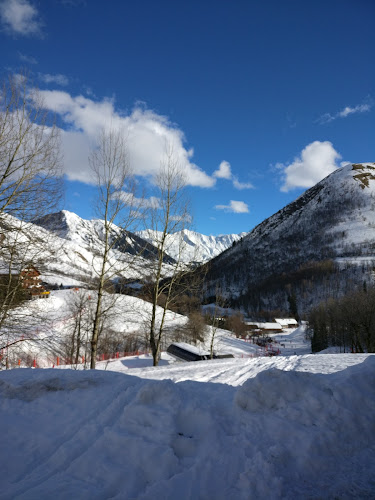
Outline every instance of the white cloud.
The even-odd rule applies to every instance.
[[[18,52],[19,59],[23,62],[27,63],[28,64],[37,64],[38,62],[34,57],[24,54],[23,54],[20,52]]]
[[[232,174],[231,167],[230,163],[226,161],[222,161],[219,166],[219,167],[215,172],[214,170],[213,177],[215,178],[219,178],[228,180],[232,180],[233,184],[233,187],[240,190],[253,188],[254,186],[250,183],[243,183],[239,181],[237,177]]]
[[[115,111],[113,99],[104,99],[100,101],[95,101],[83,96],[72,97],[68,92],[53,90],[40,91],[46,108],[56,112],[61,118],[65,124],[65,129],[62,134],[64,153],[65,172],[69,180],[77,180],[87,183],[93,183],[87,159],[90,147],[95,141],[99,132],[106,127],[126,131],[129,159],[135,175],[153,178],[159,171],[167,146],[173,148],[174,155],[186,177],[188,184],[192,186],[211,187],[215,185],[217,179],[208,175],[192,161],[193,151],[185,148],[185,138],[183,132],[165,116],[161,116],[150,110],[137,107],[129,114],[125,115]]]
[[[190,223],[192,222],[192,218],[191,215],[187,214],[183,215],[175,215],[171,217],[172,222],[173,221],[182,222]]]
[[[192,161],[193,150],[185,148],[185,138],[183,132],[165,116],[161,116],[146,108],[142,104],[134,108],[130,114],[124,114],[115,110],[114,100],[106,98],[97,100],[81,95],[75,97],[64,91],[54,90],[45,90],[40,92],[45,103],[45,107],[59,115],[65,125],[62,134],[64,153],[65,172],[69,180],[76,180],[87,183],[92,183],[92,178],[88,164],[88,157],[90,149],[102,129],[108,127],[117,130],[126,130],[129,159],[135,175],[153,179],[159,170],[167,148],[171,147],[175,157],[189,185],[209,188],[214,186],[219,178],[231,180],[235,189],[248,189],[254,187],[249,183],[242,183],[232,174],[230,163],[223,160],[211,177]],[[67,78],[62,75],[43,75],[45,79],[56,82],[58,77]]]
[[[245,202],[241,201],[230,200],[230,204],[228,205],[217,205],[216,204],[215,209],[221,210],[225,210],[226,212],[241,213],[249,213],[249,209],[247,204]]]
[[[345,118],[353,114],[358,114],[368,112],[370,111],[373,105],[373,101],[369,101],[369,102],[357,105],[353,107],[347,106],[342,110],[334,114],[326,113],[318,119],[318,123],[323,124],[329,123],[339,118]]]
[[[69,84],[69,79],[65,75],[59,74],[54,75],[50,74],[46,74],[38,73],[39,78],[45,83],[47,84],[54,83],[61,86],[65,86]]]
[[[233,176],[233,185],[236,189],[240,190],[247,189],[251,189],[255,187],[250,183],[243,183],[238,181],[237,177]]]
[[[0,15],[1,21],[6,31],[12,34],[26,36],[41,35],[41,26],[42,26],[37,9],[27,0],[3,0],[0,6]]]
[[[160,199],[156,197],[151,196],[150,198],[138,198],[132,193],[122,191],[117,193],[116,193],[115,197],[122,200],[127,205],[135,208],[144,209],[150,208],[153,209],[157,209],[161,208]]]
[[[318,141],[314,141],[303,149],[300,155],[294,159],[293,163],[287,165],[279,163],[275,166],[282,171],[282,176],[283,184],[280,191],[287,192],[295,188],[307,188],[311,187],[338,168],[336,161],[341,158],[340,154],[334,149],[331,142],[327,141],[322,142]]]
[[[354,107],[346,107],[340,112],[338,114],[339,117],[343,118],[355,113],[362,113],[370,111],[372,105],[368,104],[362,104]]]
[[[213,175],[214,177],[226,179],[232,179],[231,166],[228,161],[222,161],[219,166],[219,169],[214,172]]]

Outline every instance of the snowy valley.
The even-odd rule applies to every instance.
[[[27,255],[19,265],[33,260],[45,285],[51,287],[48,300],[23,301],[9,313],[15,317],[11,329],[3,330],[1,355],[11,369],[0,371],[0,425],[4,432],[0,465],[4,477],[0,498],[165,499],[333,499],[373,498],[375,494],[375,355],[344,353],[334,347],[313,355],[305,324],[264,335],[258,346],[250,331],[240,336],[213,323],[206,326],[203,340],[196,340],[195,349],[205,354],[213,346],[215,353],[234,357],[188,363],[178,361],[165,351],[171,341],[187,342],[188,315],[157,306],[156,325],[164,322],[165,334],[159,366],[155,367],[147,342],[153,305],[145,297],[116,293],[116,288],[104,292],[103,308],[109,311],[102,326],[96,369],[88,372],[93,313],[98,295],[93,286],[99,272],[103,229],[102,221],[86,221],[65,210],[17,230],[17,220],[3,218],[2,242],[19,238]],[[374,255],[375,197],[374,165],[345,166],[247,234],[210,237],[187,231],[169,237],[165,266],[172,269],[178,254],[176,241],[185,240],[184,263],[210,261],[205,287],[208,300],[219,283],[233,306],[248,314],[254,296],[265,307],[288,310],[287,293],[296,292],[299,310],[334,290],[342,294],[346,287],[357,286],[358,273],[371,287]],[[110,251],[109,262],[116,285],[120,279],[137,282],[147,281],[150,263],[156,258],[155,236],[143,233],[121,233],[113,227],[116,244]],[[316,274],[297,274],[307,261]],[[318,264],[329,260],[335,264],[322,274]],[[215,310],[217,315],[235,313],[235,309]],[[278,279],[285,269],[285,280]]]

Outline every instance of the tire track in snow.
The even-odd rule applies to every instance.
[[[109,390],[109,396],[105,401],[95,402],[95,407],[86,418],[84,422],[80,421],[73,430],[66,433],[61,436],[60,442],[51,454],[43,457],[42,461],[38,461],[37,466],[29,472],[25,478],[19,483],[15,483],[14,488],[9,488],[1,498],[5,500],[11,500],[25,496],[25,498],[40,498],[40,494],[34,497],[31,492],[53,477],[62,473],[93,446],[101,438],[106,427],[111,426],[120,418],[121,412],[128,400],[133,398],[138,389],[139,385],[143,381],[135,379],[134,384],[126,387],[125,391],[123,384],[119,383],[115,398],[113,398],[113,392]],[[91,444],[87,448],[87,443]],[[50,464],[54,465],[50,468]]]

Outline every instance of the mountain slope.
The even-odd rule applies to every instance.
[[[48,215],[35,221],[36,224],[64,239],[75,243],[84,248],[90,249],[94,252],[100,252],[102,247],[102,243],[104,236],[104,223],[101,219],[86,220],[73,213],[63,209],[62,211]],[[116,238],[116,242],[113,247],[115,250],[133,255],[141,254],[144,258],[153,258],[157,256],[157,249],[151,244],[143,239],[138,235],[129,231],[121,230],[118,226],[112,225],[112,238]],[[173,262],[167,255],[165,260]]]
[[[188,230],[183,231],[168,235],[166,243],[167,253],[172,257],[177,260],[181,251],[181,260],[186,263],[193,262],[198,262],[202,263],[210,260],[224,251],[242,239],[248,233],[233,234],[213,236],[204,235],[200,233]],[[159,233],[147,230],[137,232],[137,235],[152,243],[158,240]]]
[[[229,249],[211,261],[207,285],[207,295],[214,295],[216,286],[220,286],[228,298],[234,299],[234,303],[250,310],[271,309],[288,309],[291,295],[296,295],[300,310],[304,311],[320,299],[341,294],[351,288],[371,279],[371,273],[375,256],[375,164],[366,163],[346,166],[338,169],[284,208],[257,226],[234,247]]]

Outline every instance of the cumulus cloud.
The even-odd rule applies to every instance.
[[[241,201],[230,200],[230,201],[229,205],[216,205],[214,209],[223,210],[227,212],[238,213],[249,213],[249,208],[247,204],[245,202]]]
[[[43,82],[47,84],[54,83],[61,86],[65,86],[69,84],[69,79],[65,75],[59,74],[51,75],[53,74],[48,74],[38,73],[39,79],[43,81]]]
[[[280,191],[287,192],[295,188],[307,188],[311,187],[338,168],[337,162],[341,157],[339,153],[334,149],[331,142],[327,141],[322,142],[318,141],[314,141],[303,149],[300,155],[294,159],[293,163],[286,165],[279,162],[276,166],[282,173],[283,184]]]
[[[222,179],[231,180],[233,184],[233,187],[240,190],[253,188],[253,185],[250,183],[243,183],[239,181],[237,177],[232,174],[230,163],[226,161],[222,161],[220,164],[218,169],[213,173],[213,177]]]
[[[373,105],[373,101],[369,101],[369,102],[357,105],[353,107],[347,106],[340,111],[334,114],[326,113],[319,118],[318,121],[320,124],[324,124],[329,123],[339,118],[345,118],[353,114],[358,114],[368,112],[370,111]]]
[[[27,0],[3,0],[0,5],[0,16],[1,22],[7,32],[14,35],[29,36],[40,36],[42,26],[37,9]]]
[[[214,177],[226,179],[232,179],[231,166],[228,161],[222,161],[219,166],[219,169],[214,172],[213,175]]]
[[[62,131],[62,141],[64,148],[65,173],[69,180],[75,180],[87,183],[92,183],[92,178],[88,164],[88,154],[102,128],[108,128],[125,131],[126,135],[129,159],[135,175],[147,177],[152,180],[159,171],[167,149],[171,149],[175,159],[184,173],[188,185],[209,188],[214,186],[218,179],[231,180],[235,189],[248,189],[254,187],[249,183],[242,183],[232,174],[231,165],[226,161],[221,162],[218,169],[210,176],[202,169],[192,161],[193,150],[185,148],[185,137],[183,132],[165,116],[160,115],[140,104],[133,109],[131,113],[126,114],[116,111],[114,99],[105,98],[100,100],[81,95],[75,97],[63,90],[45,90],[40,92],[46,108],[56,113],[65,125]],[[67,83],[63,75],[41,75],[45,81],[63,84]]]
[[[62,136],[65,155],[65,172],[68,179],[91,183],[92,179],[88,165],[87,157],[91,144],[94,144],[98,134],[103,128],[110,127],[115,130],[125,130],[127,139],[129,159],[136,175],[152,178],[158,173],[167,148],[172,148],[174,156],[185,176],[188,184],[192,186],[211,187],[215,185],[217,179],[208,175],[192,161],[193,150],[185,148],[185,138],[183,132],[167,118],[143,107],[136,107],[129,115],[121,114],[115,110],[113,99],[105,99],[98,101],[82,96],[73,97],[68,92],[53,90],[40,91],[46,107],[60,116],[65,125]]]

